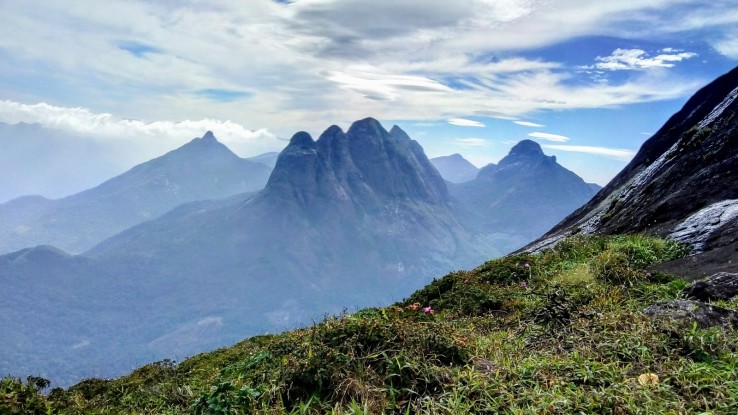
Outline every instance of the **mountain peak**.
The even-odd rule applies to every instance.
[[[217,141],[212,131],[208,130],[202,137],[201,140],[204,141]]]
[[[516,144],[510,151],[508,155],[544,155],[541,146],[536,142],[531,140],[525,139]]]
[[[308,132],[300,131],[293,135],[290,141],[289,146],[293,146],[301,148],[312,148],[316,142],[312,138]]]
[[[401,139],[406,140],[410,140],[410,138],[405,131],[400,128],[399,126],[395,125],[394,125],[389,132],[390,136]]]
[[[347,134],[351,136],[363,136],[368,134],[375,135],[379,133],[384,133],[382,135],[387,134],[387,132],[381,124],[376,119],[369,117],[353,122],[347,133]]]
[[[437,157],[430,160],[433,165],[438,171],[444,179],[452,183],[461,183],[470,181],[476,178],[479,172],[478,168],[464,158],[461,154],[456,153],[452,155]]]
[[[447,190],[441,177],[428,160],[419,144],[412,140],[398,127],[392,128],[392,133],[388,133],[378,121],[372,118],[366,118],[353,123],[346,134],[335,125],[328,128],[316,142],[304,131],[294,135],[288,147],[280,155],[267,187],[269,193],[282,197],[297,198],[301,204],[318,206],[314,210],[325,211],[322,200],[330,199],[342,203],[351,202],[366,208],[388,200],[412,198],[432,203],[445,203],[447,199]]]
[[[510,165],[522,163],[525,164],[535,164],[548,161],[556,163],[556,158],[553,156],[546,156],[543,152],[541,147],[537,142],[530,140],[522,140],[513,147],[508,154],[498,164],[497,168],[503,168]]]

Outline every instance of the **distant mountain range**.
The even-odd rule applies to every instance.
[[[694,255],[662,266],[662,269],[689,278],[698,278],[720,271],[738,271],[738,185],[736,173],[738,160],[738,67],[700,90],[653,136],[645,142],[632,161],[595,197],[540,238],[527,246],[527,250],[540,250],[553,245],[568,235],[598,233],[610,234],[631,233],[646,233],[668,237],[687,244],[693,249]]]
[[[38,196],[22,197],[0,205],[0,253],[8,253],[22,248],[39,245],[51,245],[71,253],[79,253],[123,230],[147,220],[153,219],[181,204],[199,200],[220,198],[262,189],[272,169],[263,164],[242,159],[216,140],[212,133],[208,132],[201,138],[197,138],[185,145],[160,157],[139,165],[126,172],[91,189],[61,199],[51,200]]]
[[[272,169],[275,167],[279,154],[279,152],[268,152],[259,155],[247,158],[247,160],[263,164]]]
[[[113,376],[139,363],[166,357],[181,357],[230,343],[250,334],[290,328],[344,308],[385,304],[423,285],[434,275],[473,265],[523,245],[529,228],[551,226],[594,194],[588,185],[541,152],[536,143],[522,142],[499,165],[472,181],[457,186],[447,185],[417,143],[396,126],[387,131],[374,118],[355,122],[347,132],[332,125],[316,141],[305,132],[296,133],[278,158],[264,190],[254,194],[242,193],[226,198],[191,202],[127,229],[75,257],[48,245],[28,248],[0,257],[0,282],[6,295],[0,298],[0,348],[6,352],[0,359],[0,371],[8,373],[34,373],[50,377],[63,384],[89,376]],[[203,178],[189,185],[190,193],[201,191],[202,199],[213,198],[216,184],[210,172],[214,167],[237,168],[244,162],[227,153],[209,133],[176,151],[138,167],[98,188],[126,189],[121,193],[157,202],[170,188],[159,171],[196,173]],[[87,199],[101,205],[109,193],[94,189],[81,194],[98,195]],[[244,184],[229,172],[225,188]],[[140,221],[130,204],[112,202]],[[563,196],[553,199],[547,194],[559,188]],[[14,202],[37,206],[31,198]],[[204,158],[195,168],[190,156]],[[560,208],[548,208],[546,203],[562,203]],[[182,191],[165,194],[172,199]],[[548,188],[536,187],[540,179]]]
[[[451,155],[438,157],[430,159],[431,162],[444,179],[452,183],[462,183],[476,179],[479,169],[464,158],[461,154],[456,153]]]

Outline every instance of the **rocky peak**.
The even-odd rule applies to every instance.
[[[431,203],[446,203],[448,196],[444,181],[430,163],[419,144],[408,137],[406,133],[396,126],[388,133],[378,121],[372,118],[366,118],[352,124],[347,133],[335,125],[330,127],[314,142],[308,133],[301,132],[292,137],[289,145],[280,155],[267,187],[268,191],[281,193],[284,198],[294,194],[304,204],[318,203],[316,197],[336,203],[352,203],[366,207],[383,205],[386,201],[396,199],[415,199]]]
[[[224,157],[237,159],[239,157],[224,145],[220,143],[211,131],[207,131],[202,137],[195,138],[184,145],[160,157],[166,159],[179,159],[184,158],[203,159],[204,154],[210,157]]]
[[[388,133],[376,119],[369,117],[356,121],[351,125],[347,133],[350,136],[358,138],[369,138],[384,137],[388,135]]]
[[[293,148],[306,149],[311,149],[315,146],[315,142],[307,132],[301,131],[293,135],[293,137],[291,138],[287,149]]]
[[[212,131],[207,131],[203,136],[201,139],[203,141],[217,141]]]
[[[537,164],[549,161],[555,163],[556,159],[555,156],[546,156],[543,152],[541,147],[537,142],[530,140],[522,140],[513,147],[508,154],[500,162],[496,168],[501,169],[514,164]]]

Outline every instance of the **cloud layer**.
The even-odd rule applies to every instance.
[[[154,2],[111,0],[103,4],[90,0],[61,4],[31,0],[4,4],[0,20],[0,72],[7,81],[0,81],[0,88],[10,92],[1,98],[29,104],[52,102],[58,106],[91,108],[95,112],[145,120],[228,119],[287,135],[297,129],[317,129],[327,120],[344,123],[370,114],[381,119],[436,120],[459,116],[487,116],[514,118],[540,110],[594,108],[677,98],[696,87],[666,74],[633,77],[624,82],[572,83],[575,72],[561,62],[523,56],[519,52],[584,36],[664,36],[699,25],[720,30],[738,19],[728,3],[691,0],[654,0],[603,2],[573,0],[551,3],[543,0],[426,0],[420,8],[414,1],[300,0],[292,2],[223,0],[210,2]],[[605,70],[669,67],[694,56],[693,52],[666,50],[652,55],[641,49],[616,49],[611,56],[600,57],[592,66]],[[735,46],[728,32],[714,40],[720,51],[735,57]],[[655,22],[654,12],[689,9],[689,19],[678,13],[662,13]],[[23,89],[9,79],[27,80]]]
[[[30,105],[7,101],[0,101],[0,122],[15,124],[21,122],[31,124],[40,124],[44,127],[87,136],[97,140],[120,140],[135,141],[145,145],[145,141],[163,143],[181,143],[201,135],[207,130],[213,131],[220,141],[225,143],[235,151],[247,151],[254,154],[283,146],[284,142],[265,129],[248,130],[238,123],[213,119],[189,120],[179,122],[167,121],[144,122],[139,120],[125,119],[118,118],[108,113],[95,113],[85,108],[65,108],[42,103]]]
[[[580,153],[591,154],[611,158],[617,160],[626,161],[626,162],[631,160],[635,154],[635,151],[624,149],[609,148],[605,147],[573,145],[543,145],[544,148],[555,150]]]

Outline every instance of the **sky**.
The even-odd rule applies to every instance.
[[[639,148],[698,89],[738,64],[738,5],[735,0],[415,0],[230,0],[84,1],[0,0],[0,123],[33,123],[96,142],[122,144],[131,151],[149,155],[151,148],[172,149],[210,130],[241,157],[282,149],[294,132],[306,130],[316,138],[333,123],[347,129],[352,121],[372,116],[388,128],[398,124],[433,157],[459,153],[478,166],[499,161],[518,140],[532,139],[585,180],[603,185],[625,166]]]

